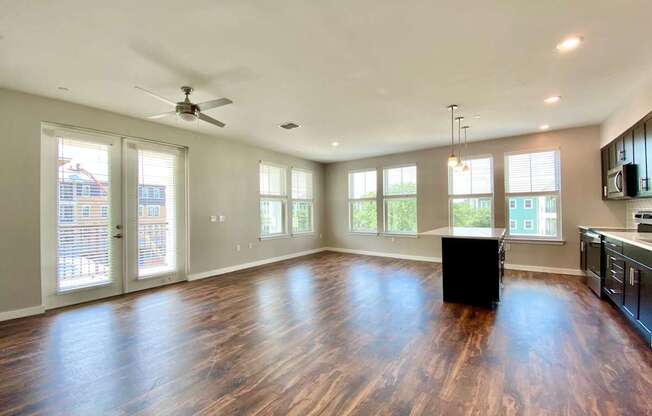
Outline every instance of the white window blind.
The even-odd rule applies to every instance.
[[[283,167],[260,163],[260,194],[270,196],[286,196],[286,183],[285,168]]]
[[[510,225],[510,236],[521,239],[545,239],[558,240],[562,239],[560,159],[559,150],[546,150],[525,153],[509,154],[505,156],[505,184],[507,203],[510,208],[507,212]]]
[[[109,174],[109,145],[58,137],[58,186],[57,205],[58,213],[57,236],[57,290],[62,291],[108,283],[112,278],[111,264],[110,220],[108,215],[104,216],[102,208],[111,205],[110,194],[111,185]]]
[[[507,169],[506,172],[506,193],[551,192],[558,191],[560,187],[559,174],[559,152],[555,150],[532,153],[512,154],[506,156]]]
[[[260,227],[261,238],[287,235],[287,213],[286,167],[261,162],[259,166],[260,200]],[[307,192],[307,184],[301,191]]]
[[[147,213],[139,209],[138,222],[138,277],[143,278],[176,271],[177,265],[177,192],[176,175],[178,163],[178,156],[172,153],[138,149],[138,206],[147,206]]]
[[[376,170],[349,172],[349,217],[350,231],[355,232],[377,232],[377,203],[376,199],[377,189],[377,174]]]
[[[313,212],[314,208],[313,201],[313,177],[312,172],[300,169],[292,169],[291,173],[292,219],[292,233],[297,234],[313,232]]]
[[[451,178],[449,184],[449,194],[455,195],[491,194],[493,191],[492,187],[493,181],[492,174],[492,159],[488,157],[472,159],[466,161],[469,167],[468,171],[457,170],[453,168],[449,168],[449,177]]]

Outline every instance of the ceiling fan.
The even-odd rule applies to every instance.
[[[230,104],[233,102],[227,98],[220,98],[196,104],[189,101],[189,96],[192,92],[194,88],[187,86],[182,86],[181,90],[185,95],[185,100],[178,102],[174,102],[157,94],[135,85],[135,88],[149,95],[154,98],[166,103],[175,107],[174,111],[167,112],[150,116],[146,118],[153,119],[157,119],[176,114],[180,118],[185,121],[193,121],[199,119],[220,127],[225,127],[224,123],[206,115],[203,112],[210,109]]]

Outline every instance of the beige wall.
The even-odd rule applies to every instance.
[[[562,188],[562,212],[564,245],[522,244],[511,244],[506,258],[509,264],[578,269],[578,235],[576,227],[580,224],[612,226],[623,226],[625,221],[625,204],[621,201],[601,201],[600,154],[600,130],[598,125],[473,143],[469,145],[469,155],[492,155],[494,163],[494,213],[496,226],[504,227],[505,221],[504,177],[504,153],[523,150],[559,148],[561,156]],[[420,232],[448,225],[448,187],[446,159],[450,148],[440,147],[431,149],[326,165],[326,190],[328,197],[326,201],[326,245],[333,247],[432,257],[441,257],[440,239],[429,237],[410,238],[400,237],[393,238],[381,236],[353,235],[348,230],[347,174],[350,169],[377,168],[380,176],[383,167],[414,162],[418,165],[418,227]]]
[[[319,234],[322,230],[323,202],[323,168],[321,164],[235,142],[52,99],[0,89],[0,129],[2,148],[0,155],[0,193],[2,200],[0,207],[0,312],[41,305],[39,202],[40,184],[40,154],[41,122],[46,121],[66,124],[163,141],[189,146],[189,272],[194,274],[239,264],[321,247]],[[258,163],[260,159],[286,165],[310,169],[315,173],[316,236],[258,242]],[[209,215],[226,215],[226,223],[209,223]],[[241,252],[235,251],[235,244],[242,244]],[[253,243],[253,249],[248,249],[248,243]],[[223,133],[228,137],[228,126]]]
[[[652,78],[646,82],[642,82],[638,85],[634,87],[636,91],[630,100],[601,124],[601,147],[610,142],[646,115],[652,110]]]

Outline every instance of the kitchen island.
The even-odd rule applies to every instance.
[[[496,307],[500,300],[502,280],[504,272],[504,244],[505,228],[484,228],[444,227],[421,233],[424,236],[442,237],[442,268],[443,298],[444,302],[460,303],[477,306],[491,308]]]

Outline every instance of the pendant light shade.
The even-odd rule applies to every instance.
[[[467,145],[467,131],[470,126],[467,125],[462,127],[463,131],[464,129],[464,152],[466,155]],[[462,170],[463,172],[467,172],[470,170],[469,165],[469,163],[465,162],[462,164],[464,165]]]
[[[459,158],[455,155],[454,146],[454,116],[455,110],[459,107],[455,104],[447,106],[451,113],[451,152],[448,158],[447,163],[449,167],[456,167],[459,162]]]
[[[454,166],[455,170],[460,171],[464,168],[464,163],[462,159],[462,153],[461,132],[461,122],[464,118],[465,117],[459,116],[454,118],[454,120],[457,120],[458,124],[458,139],[459,155],[457,158],[457,162]]]

